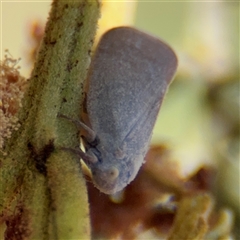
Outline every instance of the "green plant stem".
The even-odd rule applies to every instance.
[[[0,175],[1,179],[0,194],[0,206],[2,210],[2,221],[9,220],[5,235],[9,240],[17,236],[17,239],[90,239],[89,214],[86,187],[82,174],[78,157],[61,150],[61,146],[74,148],[79,146],[79,138],[78,131],[74,125],[67,121],[57,117],[58,112],[67,115],[75,119],[79,118],[83,87],[83,82],[86,78],[88,68],[90,61],[90,53],[96,29],[97,22],[99,15],[99,2],[83,0],[76,1],[64,0],[54,0],[46,27],[45,33],[29,83],[29,87],[25,95],[22,111],[19,116],[21,127],[7,143],[4,152],[9,153],[6,157],[0,156],[1,162]]]

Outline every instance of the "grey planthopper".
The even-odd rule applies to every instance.
[[[82,121],[77,123],[81,129],[81,133],[85,149],[85,153],[80,150],[75,150],[81,157],[91,170],[94,185],[102,192],[109,194],[113,194],[121,190],[135,178],[141,166],[144,162],[144,158],[148,149],[154,125],[163,99],[167,89],[176,71],[177,65],[177,59],[175,54],[171,48],[163,42],[158,39],[140,31],[130,27],[119,27],[110,30],[104,34],[99,43],[92,61],[89,72],[86,87],[85,109],[82,114]]]

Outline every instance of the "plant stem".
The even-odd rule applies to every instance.
[[[19,130],[13,134],[7,143],[4,152],[9,153],[6,157],[0,156],[1,162],[0,175],[1,179],[0,194],[0,206],[3,212],[2,219],[8,223],[5,233],[5,239],[13,239],[17,234],[17,239],[90,239],[89,214],[86,186],[81,170],[79,159],[70,153],[62,151],[59,147],[79,147],[78,131],[74,125],[56,116],[59,112],[75,119],[79,118],[82,100],[83,82],[86,78],[88,68],[90,61],[90,53],[96,29],[100,6],[97,1],[79,0],[72,1],[68,0],[54,0],[45,31],[45,35],[43,39],[29,83],[29,87],[25,95],[22,110],[19,115],[21,126]]]

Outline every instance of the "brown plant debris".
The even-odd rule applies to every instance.
[[[36,58],[40,44],[43,38],[44,34],[44,24],[36,20],[30,23],[29,41],[30,46],[31,46],[29,50],[28,51],[28,55],[29,61],[32,65],[33,64]]]
[[[4,60],[0,64],[0,69],[1,73],[0,78],[0,133],[0,150],[3,148],[5,140],[11,137],[12,132],[19,128],[18,118],[16,115],[20,107],[22,106],[21,103],[27,83],[26,79],[20,75],[18,63],[20,59],[17,60],[12,58],[7,50]]]
[[[162,238],[171,240],[175,239],[194,240],[211,239],[207,236],[217,236],[219,239],[224,236],[229,236],[233,226],[233,216],[227,212],[221,213],[221,209],[218,211],[214,209],[214,204],[215,200],[211,194],[211,189],[216,173],[215,169],[205,166],[200,167],[198,170],[186,179],[180,175],[178,166],[171,162],[171,152],[166,146],[158,145],[150,148],[146,158],[146,162],[140,170],[135,180],[131,183],[120,193],[110,196],[100,193],[88,180],[88,189],[93,240],[99,238],[110,239],[157,239]]]

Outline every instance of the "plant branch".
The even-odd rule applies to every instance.
[[[7,143],[4,150],[9,155],[0,157],[1,161],[0,175],[1,173],[0,206],[2,210],[2,220],[8,222],[5,234],[6,239],[13,239],[16,234],[25,239],[86,239],[90,238],[87,195],[85,183],[81,171],[79,159],[70,153],[62,151],[59,147],[79,147],[79,138],[77,129],[69,122],[57,117],[58,112],[77,119],[79,117],[82,98],[83,82],[86,78],[88,68],[90,61],[90,53],[96,29],[97,22],[99,15],[99,2],[95,1],[79,0],[80,1],[54,0],[46,27],[44,36],[25,96],[22,110],[19,115],[21,126],[19,130],[13,134]]]

